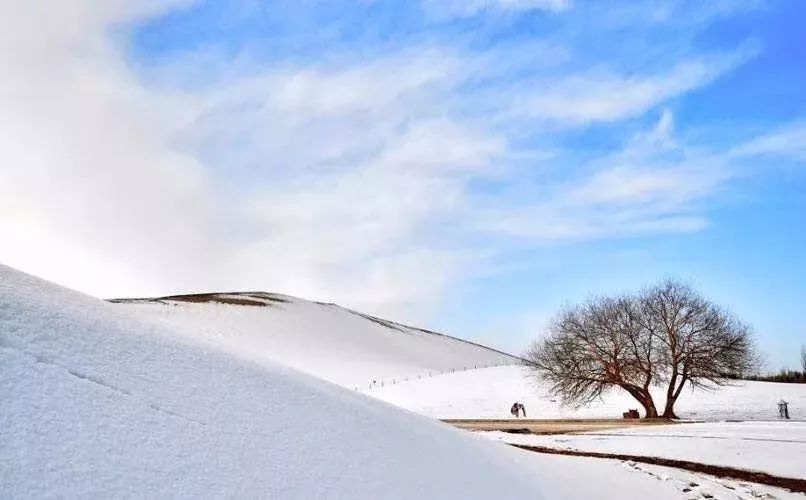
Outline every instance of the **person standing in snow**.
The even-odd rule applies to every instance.
[[[788,402],[787,402],[782,399],[778,402],[779,414],[779,418],[788,419],[790,419],[788,409]]]
[[[516,402],[512,405],[511,410],[511,414],[517,418],[519,417],[519,414],[520,406],[518,402]]]

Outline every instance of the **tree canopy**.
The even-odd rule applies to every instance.
[[[644,408],[645,416],[650,418],[660,416],[650,390],[654,386],[666,386],[666,398],[662,417],[677,418],[673,407],[686,384],[696,387],[710,388],[728,383],[730,379],[754,369],[757,360],[750,327],[726,310],[705,299],[690,286],[673,280],[668,280],[633,294],[596,298],[582,304],[565,308],[552,320],[546,337],[534,343],[526,356],[527,364],[543,379],[549,382],[553,391],[567,404],[583,405],[599,397],[608,390],[617,386],[632,395]]]

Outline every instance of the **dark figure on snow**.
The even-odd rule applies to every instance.
[[[519,417],[520,404],[517,402],[516,402],[512,405],[511,410],[511,414],[517,418]]]
[[[779,418],[787,419],[791,419],[790,418],[788,410],[788,403],[783,400],[783,399],[778,402],[779,414]]]
[[[527,417],[526,410],[524,405],[520,403],[518,403],[518,406],[520,411],[523,415],[524,419],[525,418]]]

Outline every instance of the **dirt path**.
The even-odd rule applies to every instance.
[[[806,480],[781,477],[761,472],[751,471],[729,467],[710,465],[694,462],[645,456],[617,454],[590,452],[560,449],[549,447],[511,444],[511,446],[538,453],[612,459],[642,463],[676,468],[698,473],[702,473],[721,478],[732,479],[782,488],[799,493],[806,493]]]
[[[542,435],[565,434],[613,429],[663,425],[673,425],[677,422],[664,419],[582,419],[578,420],[560,419],[512,419],[490,420],[458,419],[446,419],[445,422],[463,429],[477,431],[501,431],[505,432]]]

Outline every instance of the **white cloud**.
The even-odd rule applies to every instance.
[[[548,185],[535,196],[535,202],[488,212],[484,221],[485,228],[528,241],[543,243],[586,240],[652,234],[693,232],[705,229],[709,224],[703,202],[715,198],[733,182],[759,173],[758,168],[748,169],[740,167],[743,160],[763,155],[775,155],[803,159],[806,142],[806,128],[799,122],[793,123],[720,151],[708,152],[679,142],[673,135],[673,115],[665,109],[655,126],[646,132],[638,133],[619,151],[589,162],[581,171],[567,180]]]
[[[0,51],[0,127],[7,131],[0,138],[0,240],[0,261],[100,296],[149,294],[198,289],[270,289],[317,298],[338,299],[379,312],[390,311],[405,317],[435,300],[455,275],[458,265],[476,257],[470,252],[452,247],[436,228],[466,210],[466,182],[483,172],[506,147],[505,141],[481,128],[452,119],[446,111],[447,96],[463,70],[454,56],[435,50],[420,50],[337,67],[300,66],[266,70],[248,78],[229,78],[213,88],[182,91],[148,87],[127,67],[120,48],[107,34],[113,25],[134,21],[149,12],[120,3],[105,11],[92,2],[73,2],[61,18],[72,22],[45,22],[60,16],[21,4],[0,23],[0,31],[18,33]]]
[[[545,158],[533,148],[513,149],[509,125],[466,112],[478,102],[462,92],[482,80],[488,86],[490,116],[508,106],[507,72],[495,67],[505,56],[468,58],[439,46],[419,46],[365,59],[250,67],[249,77],[227,72],[227,60],[214,85],[172,85],[171,76],[187,83],[186,60],[174,60],[158,85],[148,84],[127,64],[121,39],[110,36],[111,29],[160,12],[157,3],[69,1],[42,8],[31,2],[16,2],[0,20],[0,206],[0,261],[97,295],[136,295],[207,289],[266,289],[337,301],[404,318],[436,303],[443,292],[504,243],[488,238],[489,229],[539,242],[699,229],[707,223],[695,205],[723,185],[723,170],[708,171],[705,157],[675,144],[671,114],[664,115],[655,129],[636,137],[621,153],[585,165],[582,174],[557,151]],[[669,74],[628,78],[613,69],[602,80],[587,74],[547,83],[537,98],[530,88],[530,120],[557,120],[576,124],[635,116],[670,98],[703,85],[732,66],[724,61],[709,65],[702,61],[678,64]],[[544,181],[538,202],[515,207],[505,192],[518,183],[508,162],[554,164],[555,170],[572,169],[569,179]],[[565,8],[566,2],[476,2],[454,3],[464,13],[489,9]],[[492,214],[483,209],[473,184],[488,180],[506,185],[503,195],[487,195],[484,205],[496,207]],[[744,152],[767,150],[782,140],[769,138]]]
[[[517,115],[527,115],[550,121],[573,125],[583,125],[596,122],[609,122],[637,116],[673,98],[702,87],[741,64],[754,55],[756,51],[747,49],[732,55],[724,55],[680,61],[668,71],[631,76],[605,69],[567,76],[547,82],[536,82],[531,94],[519,97],[512,112]]]
[[[423,7],[428,11],[440,17],[469,17],[487,11],[512,12],[519,12],[533,10],[543,10],[557,12],[567,10],[571,5],[571,0],[422,0]]]
[[[806,161],[806,123],[796,122],[784,126],[752,139],[731,149],[726,155],[730,159],[740,159],[771,155],[775,156],[790,157],[802,161]]]
[[[113,25],[139,18],[155,10],[119,2],[65,2],[43,8],[36,4],[13,4],[0,21],[0,88],[0,126],[7,131],[0,139],[2,178],[0,196],[4,201],[0,222],[3,242],[1,260],[90,291],[102,292],[99,282],[110,284],[111,276],[130,286],[144,285],[142,277],[166,270],[153,255],[170,251],[179,244],[198,247],[199,255],[207,251],[202,242],[214,241],[209,181],[194,159],[169,147],[170,126],[175,122],[173,106],[165,97],[147,92],[124,66],[106,31]],[[173,274],[183,274],[182,260],[177,260]],[[146,240],[151,250],[143,252]]]
[[[590,162],[584,169],[584,175],[559,183],[543,195],[539,201],[516,210],[496,211],[488,215],[488,227],[506,234],[539,242],[568,241],[658,233],[690,232],[704,229],[709,222],[698,210],[697,202],[711,196],[725,184],[732,176],[724,161],[716,156],[702,153],[678,145],[672,136],[672,115],[665,110],[653,130],[635,135],[621,151]]]

